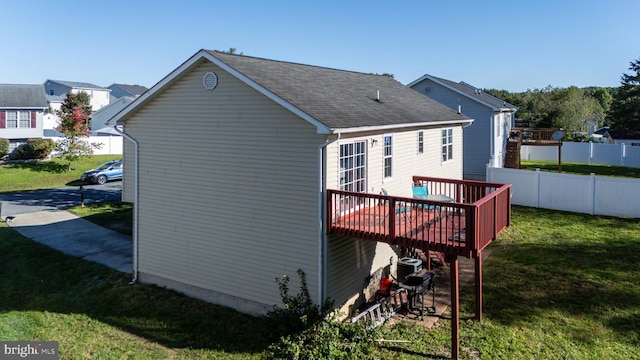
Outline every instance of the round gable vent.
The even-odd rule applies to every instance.
[[[429,94],[432,90],[433,89],[429,86],[426,86],[424,90],[426,94]]]
[[[207,72],[203,77],[203,84],[204,88],[208,90],[212,90],[216,87],[218,83],[218,79],[216,74],[213,72]]]

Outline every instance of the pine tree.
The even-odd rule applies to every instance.
[[[615,130],[640,130],[640,59],[630,63],[629,70],[633,71],[633,74],[622,74],[621,84],[616,93],[612,102],[608,116],[611,128]]]

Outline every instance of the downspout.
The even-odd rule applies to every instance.
[[[318,299],[317,303],[321,309],[325,301],[326,279],[325,273],[326,249],[325,223],[326,195],[326,180],[325,182],[326,173],[325,169],[326,161],[326,147],[340,139],[341,134],[337,132],[337,137],[331,140],[326,141],[318,146],[318,168],[319,180],[318,203],[318,218],[319,222],[318,227],[318,262],[319,266],[318,273]]]
[[[496,153],[495,144],[495,116],[491,116],[489,121],[490,127],[490,162],[489,162],[491,167],[495,167],[495,157]]]
[[[135,149],[134,154],[134,167],[135,171],[134,182],[134,204],[132,238],[133,243],[132,248],[132,281],[128,284],[134,284],[138,282],[138,229],[139,207],[139,170],[138,166],[139,156],[139,143],[135,138],[117,128],[117,125],[114,125],[114,130],[133,143]]]

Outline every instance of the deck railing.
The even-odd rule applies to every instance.
[[[562,141],[553,139],[553,134],[560,130],[559,128],[519,128],[515,127],[511,129],[510,138],[508,139],[521,142],[524,144],[534,145],[537,144],[542,144],[546,145],[551,144],[558,144]]]
[[[447,254],[474,257],[495,238],[500,231],[510,224],[510,185],[481,182],[414,176],[413,180],[415,184],[428,187],[431,194],[447,195],[453,202],[433,201],[413,198],[373,194],[336,190],[327,190],[327,205],[328,233],[350,237],[384,242],[401,246],[441,252]]]

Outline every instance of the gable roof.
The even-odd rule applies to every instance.
[[[16,108],[25,109],[30,108],[43,109],[49,107],[45,96],[43,85],[19,84],[0,84],[0,108]]]
[[[216,64],[232,75],[315,126],[319,133],[352,132],[368,130],[397,128],[411,126],[471,123],[472,119],[451,109],[408,88],[390,77],[266,59],[206,50],[201,50],[153,87],[111,120],[111,124],[121,123],[156,94],[177,79],[190,68],[204,59]]]
[[[65,81],[59,80],[53,80],[49,79],[44,83],[49,82],[56,83],[64,86],[72,88],[85,89],[90,89],[109,90],[107,89],[90,83],[84,82]]]
[[[609,137],[612,139],[623,139],[636,140],[640,140],[640,131],[626,130],[610,130],[606,131],[605,136],[608,134],[608,138]]]
[[[112,89],[116,87],[125,91],[131,95],[132,96],[138,96],[142,94],[149,89],[144,86],[138,85],[119,84],[115,83],[111,85],[106,88]]]
[[[467,97],[486,106],[490,107],[495,111],[514,111],[518,110],[518,107],[491,95],[483,91],[482,90],[462,81],[458,83],[445,79],[426,74],[425,75],[407,85],[408,87],[412,87],[426,79],[433,81],[451,90]]]

